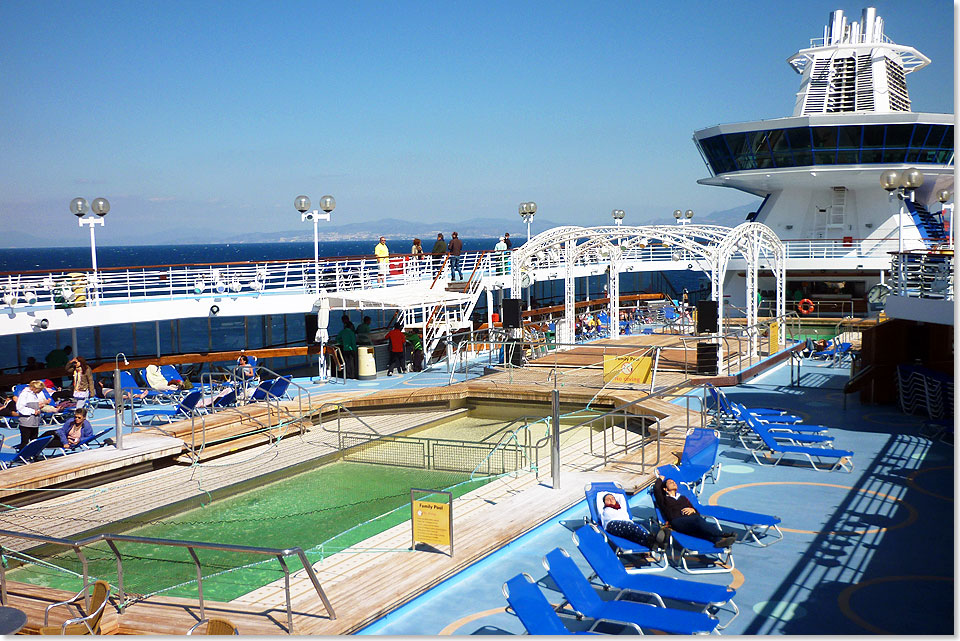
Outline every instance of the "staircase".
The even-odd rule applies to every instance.
[[[904,201],[924,241],[929,245],[946,237],[943,223],[939,216],[930,212],[922,203],[915,202],[905,199]]]
[[[424,355],[428,362],[435,356],[443,337],[449,333],[455,333],[471,326],[470,318],[477,303],[485,278],[493,273],[490,253],[484,253],[474,266],[469,278],[465,281],[451,281],[446,286],[446,291],[459,296],[453,301],[442,301],[436,305],[424,323],[423,336]]]

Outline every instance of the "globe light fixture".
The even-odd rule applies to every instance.
[[[310,221],[313,222],[314,232],[314,258],[315,286],[318,293],[320,289],[319,260],[319,238],[318,223],[320,220],[331,221],[331,212],[336,208],[336,202],[333,196],[329,195],[325,195],[320,199],[319,204],[324,213],[322,215],[319,210],[310,211],[311,202],[308,196],[301,195],[295,198],[295,209],[300,212],[302,222]]]
[[[903,282],[903,238],[902,234],[903,220],[906,208],[905,201],[912,198],[915,190],[924,184],[924,176],[922,172],[914,167],[903,170],[886,170],[880,174],[880,186],[890,194],[891,200],[894,196],[900,201],[897,217],[898,243],[898,277],[897,281],[898,291],[902,292]]]
[[[624,218],[625,214],[624,210],[619,209],[615,209],[610,213],[614,219],[616,225],[619,226],[621,225]]]
[[[90,230],[91,258],[93,277],[90,282],[93,287],[90,297],[99,305],[99,299],[97,287],[98,281],[98,269],[95,236],[95,226],[104,226],[104,218],[110,210],[110,203],[106,198],[100,197],[93,199],[91,209],[94,216],[85,216],[88,210],[88,204],[85,198],[79,197],[70,200],[69,209],[72,214],[78,217],[79,227],[88,226]]]

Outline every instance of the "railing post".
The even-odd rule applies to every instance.
[[[287,613],[288,634],[293,634],[293,624],[291,600],[290,587],[290,575],[289,570],[284,560],[282,555],[278,555],[277,558],[284,572],[285,590],[285,597]]]
[[[197,572],[198,588],[198,598],[200,610],[200,615],[201,619],[206,618],[205,613],[203,593],[202,582],[202,573],[199,559],[192,547],[187,547],[188,551],[194,560]]]
[[[121,556],[113,540],[109,539],[105,540],[115,555],[117,560],[118,584],[120,608],[121,615],[125,607],[125,595],[122,562]]]
[[[6,606],[8,603],[6,576],[6,557],[2,545],[0,545],[0,605]]]
[[[552,392],[551,447],[551,461],[552,483],[553,489],[560,489],[560,413],[559,390],[555,389]]]

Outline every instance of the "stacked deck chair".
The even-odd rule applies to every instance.
[[[612,494],[616,496],[621,504],[630,508],[624,488],[617,482],[595,482],[586,484],[584,488],[586,500],[590,515],[584,518],[585,523],[591,523],[602,529],[601,513],[603,508],[603,497],[607,494]],[[608,542],[617,555],[647,555],[651,562],[650,566],[634,568],[632,572],[649,572],[662,571],[667,568],[665,555],[657,552],[649,547],[606,532]],[[649,534],[649,530],[644,525],[637,523],[643,530]]]
[[[849,473],[853,471],[854,465],[852,459],[854,452],[847,450],[835,449],[831,447],[813,447],[802,445],[793,445],[780,443],[771,432],[763,428],[761,424],[751,417],[747,417],[748,423],[760,440],[762,445],[756,449],[748,449],[758,464],[776,466],[788,455],[797,455],[806,458],[816,471],[827,471],[842,470]],[[833,461],[829,467],[818,467],[818,463],[823,466],[825,461]],[[764,463],[758,454],[763,454],[765,459],[773,463]]]
[[[714,615],[724,604],[729,604],[734,615],[723,625],[718,625],[718,629],[724,629],[740,612],[733,599],[736,593],[733,589],[723,586],[697,582],[671,577],[629,574],[610,548],[606,533],[592,523],[579,528],[573,535],[573,540],[595,573],[589,579],[595,577],[602,583],[605,590],[617,590],[617,600],[627,593],[647,595],[658,607],[667,607],[663,599],[698,605],[704,613]]]
[[[550,635],[593,634],[592,629],[605,620],[596,620],[589,631],[573,633],[566,627],[559,616],[530,575],[523,573],[515,576],[503,584],[502,591],[510,606],[529,635]],[[631,625],[634,631],[642,633],[637,625]]]
[[[783,534],[779,527],[781,521],[780,517],[721,506],[702,504],[694,493],[682,485],[678,485],[678,492],[687,497],[693,507],[705,518],[713,521],[720,527],[720,521],[745,527],[745,531],[739,541],[745,541],[749,536],[758,546],[765,547],[783,539]],[[772,527],[777,536],[768,542],[761,541],[761,537],[766,537]]]
[[[667,545],[669,549],[680,549],[675,557],[679,562],[683,570],[691,574],[719,573],[732,571],[735,566],[731,548],[717,547],[710,541],[672,530]],[[666,523],[651,484],[648,492],[655,511],[656,517],[661,524]],[[703,562],[706,559],[703,565],[691,567],[687,559]]]
[[[717,630],[719,620],[705,613],[661,607],[654,607],[646,603],[615,600],[609,601],[602,599],[568,554],[563,548],[556,548],[543,557],[543,564],[551,578],[579,618],[603,619],[631,624],[647,630],[656,630],[672,634],[707,634]]]
[[[810,447],[833,447],[834,437],[825,433],[828,428],[824,426],[817,426],[794,424],[762,423],[759,419],[744,413],[738,414],[743,420],[743,428],[738,435],[741,444],[748,450],[764,449],[765,445],[761,437],[761,433],[783,444]]]
[[[717,460],[719,448],[719,431],[701,428],[688,428],[679,466],[671,465],[661,466],[657,471],[662,476],[671,478],[679,484],[685,485],[699,495],[702,490],[705,479],[709,476],[714,483],[718,481],[722,465]]]
[[[736,424],[739,420],[734,416],[733,405],[724,392],[715,386],[710,385],[706,387],[709,396],[708,405],[712,405],[719,412],[721,424]],[[746,411],[764,421],[774,421],[784,423],[801,423],[803,418],[778,408],[752,407],[747,408],[740,404]]]

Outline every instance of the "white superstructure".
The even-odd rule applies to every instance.
[[[944,226],[953,206],[937,201],[942,190],[953,191],[953,114],[913,113],[905,77],[929,64],[931,60],[911,46],[897,45],[884,34],[884,23],[873,8],[866,8],[858,22],[849,22],[841,10],[833,12],[822,36],[786,59],[802,77],[792,117],[714,126],[695,132],[694,139],[712,175],[698,183],[734,188],[763,198],[763,204],[747,219],[768,225],[787,245],[789,291],[803,290],[805,297],[849,301],[849,312],[865,311],[864,293],[873,285],[883,280],[889,267],[891,250],[932,248],[950,242]],[[926,178],[899,216],[900,203],[880,187],[880,175],[888,169],[918,168]],[[744,278],[735,268],[728,276],[729,304],[741,306]],[[771,289],[771,280],[761,276],[760,290]]]

